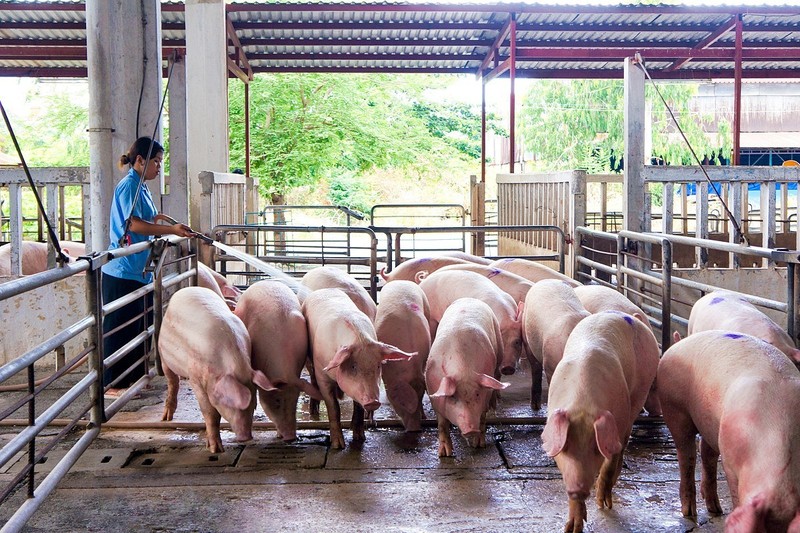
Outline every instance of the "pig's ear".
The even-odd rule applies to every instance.
[[[606,459],[610,459],[622,450],[622,446],[619,439],[619,435],[617,425],[614,416],[608,411],[604,411],[594,420],[594,426],[597,445],[600,452]]]
[[[523,300],[518,303],[517,308],[516,317],[515,321],[519,321],[522,319],[524,308],[525,303],[524,300]]]
[[[300,390],[304,392],[310,397],[315,400],[320,401],[324,400],[318,388],[313,385],[307,381],[302,379],[298,379],[297,385]]]
[[[749,501],[738,506],[732,511],[725,523],[725,531],[732,533],[745,533],[759,530],[763,525],[766,511],[763,498],[760,494]],[[800,522],[797,515],[786,532],[789,533],[800,531]]]
[[[450,377],[444,376],[440,382],[439,388],[435,393],[431,394],[431,398],[448,397],[454,395],[456,388],[456,384],[454,379]]]
[[[348,345],[341,345],[331,361],[327,366],[323,368],[324,371],[328,371],[332,369],[336,368],[343,364],[352,354],[352,347]]]
[[[800,349],[794,349],[790,355],[791,359],[796,362],[800,362]]]
[[[681,340],[681,336],[679,332],[676,329],[673,333],[673,339],[675,343],[679,342]]]
[[[265,391],[272,391],[277,390],[275,385],[273,385],[263,373],[259,370],[253,370],[252,376],[252,380],[254,384]]]
[[[486,374],[475,372],[477,378],[478,384],[483,387],[495,390],[501,390],[507,388],[510,384],[501,382],[494,378]]]
[[[236,409],[244,409],[248,408],[251,400],[251,394],[249,389],[239,382],[232,375],[226,375],[218,379],[212,389],[210,394],[215,403]]]
[[[553,457],[561,452],[565,448],[569,426],[569,420],[567,411],[559,408],[554,411],[548,419],[542,434],[543,447],[548,456]]]
[[[380,352],[382,356],[382,362],[384,363],[388,361],[406,361],[417,355],[419,352],[405,352],[394,346],[380,342]]]

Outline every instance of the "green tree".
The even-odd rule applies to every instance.
[[[271,198],[273,204],[284,203],[285,195],[294,188],[326,182],[336,189],[329,200],[354,205],[374,197],[369,191],[351,186],[361,177],[375,169],[405,169],[408,176],[435,180],[430,171],[451,167],[455,159],[475,161],[480,135],[480,118],[466,106],[434,103],[427,100],[425,94],[427,88],[441,85],[445,80],[438,76],[327,74],[272,74],[258,76],[250,83],[251,174],[259,180],[260,193]],[[244,140],[243,85],[238,81],[231,84],[229,97],[231,153],[231,166],[242,168],[244,164]],[[345,198],[351,191],[353,198]]]
[[[619,161],[624,149],[623,138],[624,121],[623,84],[621,80],[537,80],[528,92],[521,105],[520,117],[521,129],[526,147],[536,155],[541,168],[556,169],[584,168],[592,172],[607,172],[612,170],[611,160]],[[680,126],[698,154],[728,153],[730,145],[726,129],[722,125],[717,139],[710,139],[706,131],[712,117],[697,117],[690,107],[691,100],[698,90],[696,84],[680,83],[660,83],[658,88],[680,122]],[[691,164],[691,155],[662,102],[651,85],[646,85],[646,98],[651,107],[653,156],[662,158],[666,164]]]

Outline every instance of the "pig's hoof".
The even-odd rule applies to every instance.
[[[709,514],[717,516],[724,514],[719,501],[718,498],[713,500],[707,500],[706,503],[707,510]]]
[[[440,443],[438,453],[439,457],[452,457],[453,453],[452,446],[447,446],[446,444]]]
[[[340,450],[345,448],[345,444],[343,436],[337,437],[333,437],[332,435],[331,439],[331,443],[330,445],[331,449]]]

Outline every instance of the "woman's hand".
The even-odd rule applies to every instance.
[[[185,224],[180,223],[176,223],[171,226],[171,233],[178,236],[183,237],[190,237],[194,236],[196,232],[189,226]]]

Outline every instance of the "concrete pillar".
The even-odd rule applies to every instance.
[[[187,168],[187,112],[186,89],[185,57],[181,54],[174,57],[170,57],[171,79],[169,86],[169,169],[169,187],[168,194],[162,200],[162,205],[165,213],[180,221],[185,222],[189,221],[189,188]]]
[[[205,171],[228,172],[228,125],[226,12],[224,0],[187,0],[185,7],[186,47],[186,90],[188,111],[187,122],[187,164],[190,193],[190,223],[201,232],[205,228],[200,216],[202,187],[199,178],[200,173]]]
[[[640,232],[645,230],[645,186],[644,182],[645,134],[645,74],[633,58],[626,58],[624,62],[624,174],[623,201],[624,225],[626,230]]]
[[[157,140],[161,139],[161,128],[156,126],[159,116],[162,74],[161,67],[161,17],[159,0],[144,0],[140,2],[125,0],[86,0],[87,50],[89,88],[90,178],[91,182],[89,228],[86,249],[95,250],[107,249],[109,242],[109,213],[114,187],[125,172],[116,166],[120,157],[138,136],[152,136],[155,130]],[[152,184],[150,188],[158,206],[160,201],[160,184]]]

